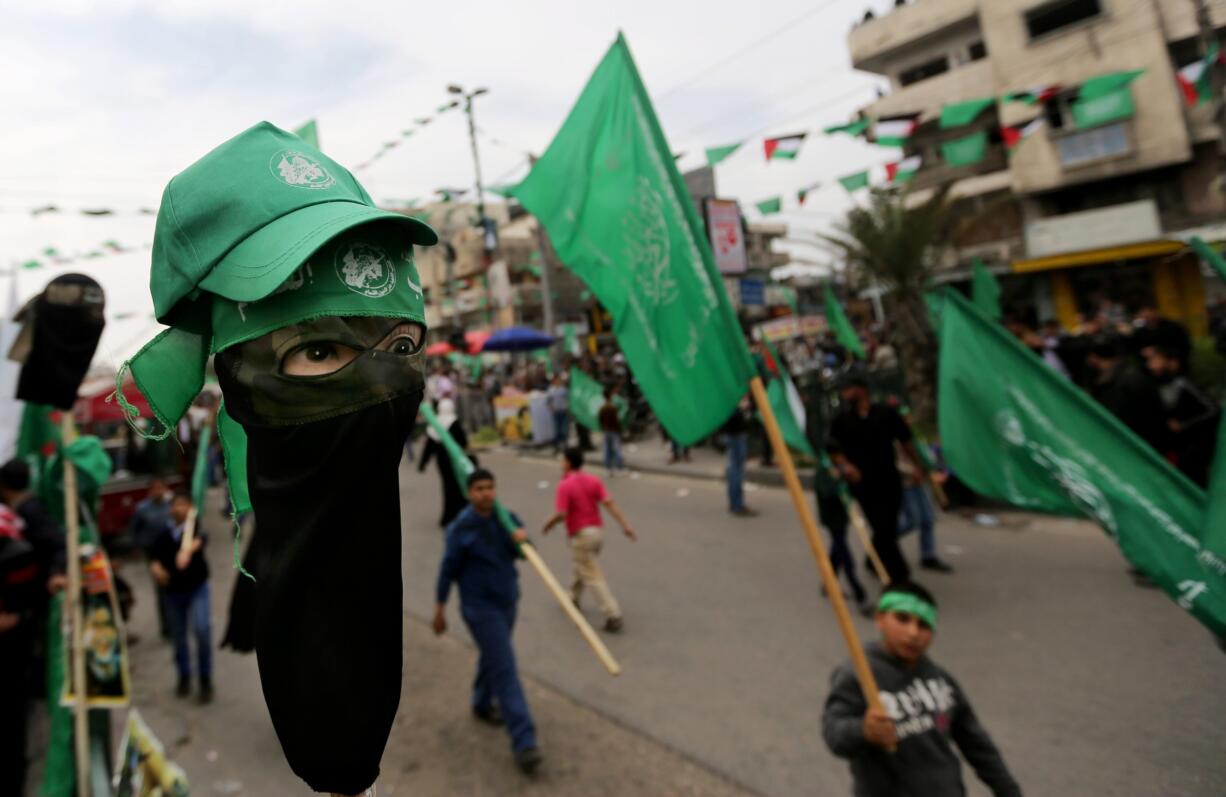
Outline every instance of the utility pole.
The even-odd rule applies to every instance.
[[[497,237],[493,222],[486,217],[482,180],[473,104],[473,98],[488,93],[488,89],[483,87],[467,92],[459,84],[452,84],[447,87],[449,93],[462,97],[467,121],[474,168],[478,218],[478,224],[481,230],[483,254],[483,270],[487,308],[493,305],[487,275],[492,259],[492,255],[497,245]]]
[[[554,251],[542,223],[536,218],[538,242],[542,257],[541,278],[541,296],[544,330],[545,334],[555,335],[555,324],[553,300],[551,282],[551,262]],[[537,160],[536,156],[529,155],[530,167],[534,167]]]

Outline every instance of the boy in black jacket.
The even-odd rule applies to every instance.
[[[186,493],[175,494],[170,509],[170,520],[154,540],[150,550],[150,566],[154,579],[164,590],[168,619],[174,644],[178,680],[177,695],[185,698],[191,691],[191,660],[188,640],[189,628],[196,641],[197,663],[200,690],[199,699],[203,704],[211,701],[213,694],[211,675],[211,614],[208,578],[209,572],[203,550],[206,539],[198,525],[190,544],[183,545],[186,522],[193,506],[191,498]]]
[[[935,601],[925,588],[909,582],[891,585],[878,601],[876,622],[883,641],[867,646],[866,652],[881,695],[883,710],[868,709],[851,665],[845,664],[834,671],[823,717],[823,736],[832,753],[851,761],[854,797],[962,797],[965,792],[954,744],[996,797],[1020,797],[1021,791],[987,732],[979,723],[965,693],[951,675],[924,656],[933,636],[937,618]]]

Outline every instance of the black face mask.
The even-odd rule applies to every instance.
[[[400,519],[398,466],[422,396],[423,380],[414,356],[368,351],[337,373],[305,380],[251,372],[261,355],[243,364],[246,348],[239,346],[217,354],[216,369],[229,414],[246,429],[248,486],[258,528],[259,548],[254,585],[255,645],[265,699],[282,748],[293,771],[316,791],[355,795],[372,785],[398,707],[402,675],[402,617]],[[338,406],[323,419],[292,425],[263,411],[271,394],[303,388],[298,406],[326,403],[347,383],[357,411]],[[383,397],[375,404],[361,399],[372,394]]]
[[[80,274],[64,274],[52,280],[41,294],[30,302],[16,318],[25,325],[9,357],[23,363],[16,392],[17,399],[67,410],[73,406],[80,386],[95,353],[104,325],[104,292],[95,280]]]

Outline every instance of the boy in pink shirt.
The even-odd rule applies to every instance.
[[[565,520],[574,566],[574,574],[571,591],[572,599],[577,607],[585,584],[593,591],[606,618],[604,629],[610,632],[620,631],[623,626],[621,611],[605,580],[597,559],[603,543],[603,532],[600,505],[604,506],[620,524],[626,536],[633,541],[638,538],[598,477],[582,470],[583,454],[578,448],[567,448],[562,457],[563,476],[558,485],[555,502],[555,513],[544,525],[542,533],[547,534],[554,525]]]

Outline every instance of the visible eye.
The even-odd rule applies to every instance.
[[[286,375],[295,376],[318,376],[335,372],[356,358],[359,352],[352,347],[325,341],[304,344],[292,350],[283,357],[281,364],[281,372]]]
[[[401,355],[410,355],[415,351],[417,344],[411,337],[403,336],[392,341],[388,349],[390,353]]]

